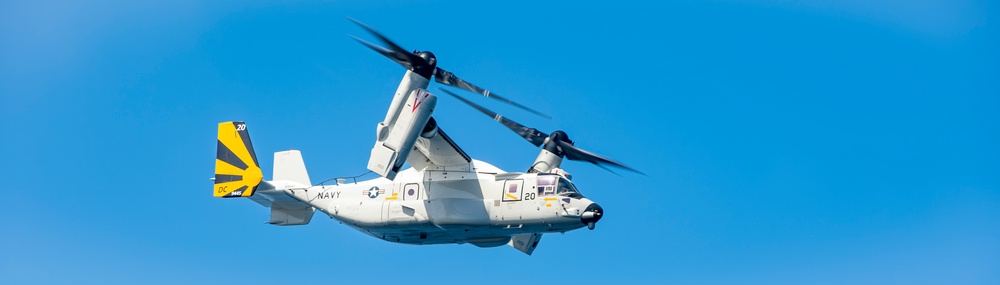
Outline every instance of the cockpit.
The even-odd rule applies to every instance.
[[[583,198],[583,196],[570,181],[560,175],[552,174],[539,174],[537,178],[538,184],[538,196],[546,196],[555,195],[576,198]]]

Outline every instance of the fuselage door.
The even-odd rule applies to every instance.
[[[511,202],[518,201],[522,200],[523,188],[523,180],[519,179],[513,179],[511,180],[506,180],[504,186],[501,200],[504,202]]]
[[[519,179],[514,179],[510,180],[506,180],[504,184],[504,188],[502,189],[500,206],[501,210],[502,218],[507,224],[512,222],[516,223],[520,221],[522,213],[522,203],[518,202],[523,199],[524,189],[523,180]]]

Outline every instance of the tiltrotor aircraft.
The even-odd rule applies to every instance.
[[[430,244],[467,243],[482,247],[508,245],[530,256],[544,233],[560,233],[586,227],[592,230],[605,213],[602,207],[582,195],[571,181],[571,176],[559,168],[563,159],[587,161],[601,166],[606,165],[639,172],[622,164],[578,148],[565,132],[557,131],[549,134],[516,123],[446,90],[441,90],[486,114],[542,150],[526,172],[507,172],[488,163],[471,158],[444,132],[432,116],[438,98],[426,90],[432,77],[439,83],[474,92],[518,107],[541,116],[545,115],[471,84],[437,66],[437,60],[431,52],[408,52],[366,25],[354,21],[387,45],[387,49],[354,37],[357,41],[407,68],[383,121],[377,124],[376,138],[367,168],[382,177],[361,182],[338,179],[337,185],[312,185],[300,152],[293,150],[275,152],[272,180],[264,180],[245,122],[226,122],[218,124],[218,138],[214,185],[216,197],[245,197],[271,209],[269,224],[288,226],[309,224],[316,210],[364,233],[387,241],[409,244]],[[402,170],[405,161],[411,168]]]

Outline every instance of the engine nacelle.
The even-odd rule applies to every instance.
[[[386,178],[392,180],[405,162],[418,137],[424,130],[436,105],[437,98],[422,88],[412,90],[404,101],[404,105],[396,109],[398,113],[394,115],[395,119],[391,125],[385,125],[384,121],[377,126],[377,140],[371,152],[368,169]]]
[[[438,133],[439,128],[438,127],[436,121],[432,116],[428,121],[421,133],[420,136],[424,138],[429,139],[434,138]]]
[[[540,152],[534,164],[529,168],[528,173],[546,173],[553,169],[557,169],[560,165],[562,161],[563,157],[543,148]]]

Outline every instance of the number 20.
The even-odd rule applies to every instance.
[[[534,200],[536,196],[536,194],[534,193],[532,193],[528,192],[530,193],[525,193],[525,200]]]

